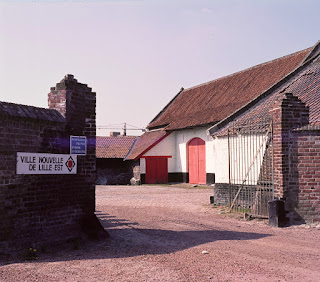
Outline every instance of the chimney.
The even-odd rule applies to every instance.
[[[115,137],[116,137],[120,135],[120,132],[110,132],[110,136]]]
[[[95,108],[96,100],[95,94],[90,87],[85,84],[80,83],[75,79],[73,75],[68,74],[54,87],[52,87],[50,92],[48,95],[48,101],[49,109],[54,109],[58,111],[65,117],[67,124],[71,131],[73,135],[84,135],[84,131],[92,131],[92,135],[95,136],[95,132],[94,134],[93,131],[95,131]]]

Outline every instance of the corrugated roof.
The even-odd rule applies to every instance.
[[[237,127],[250,124],[250,126],[261,123],[265,120],[270,120],[269,110],[273,107],[275,102],[281,98],[286,93],[291,93],[297,97],[309,107],[309,121],[311,125],[318,125],[320,121],[320,57],[304,68],[304,69],[280,88],[267,97],[263,99],[237,118],[233,120]],[[233,126],[233,123],[229,123],[224,127],[215,133],[214,136],[223,136],[227,134],[227,130]]]
[[[135,141],[138,137],[134,136],[120,136],[114,137],[110,136],[106,137],[97,136],[96,139],[96,157],[99,158],[123,158],[123,159],[127,156],[131,149]]]
[[[170,104],[166,106],[162,113],[157,116],[148,126],[150,129],[164,126],[166,130],[174,130],[203,125],[212,124],[224,119],[238,109],[242,107],[268,89],[299,66],[309,54],[313,48],[309,48],[299,52],[265,63],[256,66],[209,82],[182,91]]]
[[[18,104],[4,102],[0,102],[0,116],[4,116],[16,118],[25,118],[34,119],[52,122],[65,122],[65,118],[57,111],[52,109],[41,108],[30,106]]]
[[[159,130],[155,131],[150,131],[146,132],[141,136],[139,138],[135,144],[132,151],[127,158],[128,159],[135,159],[148,150],[155,144],[161,140],[167,135],[170,134],[163,130]]]

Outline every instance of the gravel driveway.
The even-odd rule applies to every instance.
[[[320,281],[320,228],[305,226],[292,227],[280,229],[268,226],[264,220],[243,221],[238,214],[224,214],[222,208],[209,206],[209,198],[212,194],[212,189],[196,188],[183,188],[159,186],[96,186],[97,215],[112,238],[101,242],[92,242],[79,245],[75,242],[53,252],[40,253],[37,261],[25,262],[0,261],[0,281],[7,281]]]

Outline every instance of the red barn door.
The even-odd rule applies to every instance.
[[[188,159],[189,179],[189,183],[196,184],[206,184],[206,172],[205,161],[206,163],[205,156],[205,141],[199,138],[193,138],[188,144]]]
[[[146,184],[159,184],[168,183],[168,159],[166,158],[156,158],[152,157],[154,158],[146,158],[146,178],[145,180]]]

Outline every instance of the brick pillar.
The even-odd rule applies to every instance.
[[[274,196],[277,200],[283,197],[283,181],[282,158],[282,131],[281,120],[282,112],[281,103],[277,102],[276,102],[274,106],[270,111],[270,116],[272,117],[273,127],[273,159],[274,177],[273,175],[274,181]]]
[[[66,75],[64,79],[59,83],[56,84],[56,87],[52,87],[50,92],[48,95],[48,105],[49,109],[54,109],[61,113],[63,115],[62,116],[66,117],[66,107],[67,93],[66,86],[62,84],[65,79],[73,79],[73,75]]]
[[[81,182],[78,188],[77,192],[81,199],[83,212],[82,223],[82,230],[91,238],[104,238],[108,235],[94,214],[95,210],[95,191],[96,169],[96,93],[92,92],[90,88],[85,84],[79,83],[72,75],[68,74],[64,78],[60,83],[53,87],[48,95],[48,100],[49,108],[59,111],[66,118],[66,131],[68,135],[87,136],[87,152],[86,156],[78,156],[78,169],[77,176]]]
[[[48,101],[49,109],[54,109],[60,112],[66,119],[66,133],[67,131],[66,141],[68,144],[70,135],[87,137],[87,152],[86,156],[78,156],[78,176],[83,178],[83,183],[86,183],[88,190],[83,191],[83,195],[85,204],[84,207],[89,213],[93,213],[95,210],[95,190],[96,168],[96,93],[92,92],[92,89],[85,84],[79,83],[72,74],[68,74],[58,83],[53,87],[48,95]]]
[[[85,118],[84,122],[85,122],[84,134],[87,138],[87,152],[85,170],[84,172],[86,177],[86,181],[91,184],[89,188],[91,192],[88,201],[92,205],[88,206],[91,212],[95,212],[95,192],[96,170],[96,93],[92,92],[90,88],[90,92],[86,92]]]
[[[290,154],[290,150],[294,141],[291,133],[292,129],[307,125],[309,122],[309,108],[301,100],[290,93],[286,93],[280,100],[276,102],[274,106],[270,111],[273,122],[273,144],[274,156],[273,160],[274,164],[274,196],[279,199],[283,198],[289,203],[288,199],[290,189],[297,183],[293,178]]]

